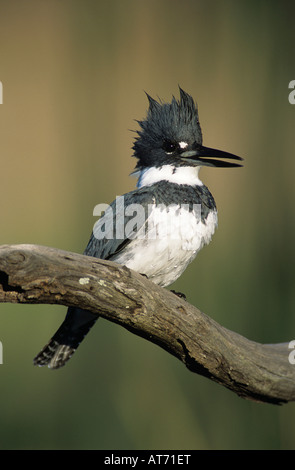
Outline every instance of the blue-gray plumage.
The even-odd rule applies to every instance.
[[[201,166],[225,167],[236,167],[242,165],[225,160],[242,159],[230,153],[208,148],[203,146],[197,107],[190,95],[180,89],[180,100],[172,99],[171,103],[158,102],[148,95],[149,107],[146,119],[138,122],[140,126],[133,148],[137,163],[134,174],[138,177],[137,189],[126,194],[111,204],[96,224],[84,254],[90,256],[113,261],[126,266],[146,276],[160,286],[168,286],[178,278],[204,245],[209,243],[217,225],[217,211],[214,199],[209,190],[199,179],[199,170]],[[36,357],[34,363],[40,366],[47,365],[51,368],[59,368],[66,363],[97,319],[97,315],[81,309],[70,307],[64,321],[50,341]],[[139,217],[133,217],[138,208]]]

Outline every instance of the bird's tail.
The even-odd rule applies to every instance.
[[[71,357],[75,351],[75,349],[67,345],[61,344],[57,341],[52,338],[49,342],[40,352],[34,359],[34,364],[40,367],[48,365],[47,366],[52,369],[56,369],[61,367],[65,365],[65,364]]]
[[[66,363],[71,357],[87,333],[97,320],[98,316],[88,311],[77,308],[70,307],[63,323],[48,343],[34,359],[34,365],[41,366],[47,366],[52,369],[57,369],[65,365]]]

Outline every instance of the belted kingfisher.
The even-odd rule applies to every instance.
[[[124,195],[122,203],[117,208],[115,200],[109,207],[95,225],[89,242],[84,252],[85,255],[113,261],[136,271],[163,287],[170,285],[179,277],[204,245],[209,243],[217,225],[217,211],[214,199],[208,188],[199,179],[200,166],[223,167],[238,167],[242,164],[224,160],[243,160],[235,155],[203,146],[197,106],[192,97],[180,88],[180,100],[173,98],[170,104],[157,101],[147,94],[149,105],[146,120],[138,121],[139,127],[133,148],[137,162],[134,174],[138,177],[137,189]],[[66,363],[95,322],[98,316],[88,311],[69,306],[65,320],[49,342],[35,358],[34,364],[40,366],[48,365],[51,369],[57,369]],[[137,224],[137,230],[126,229],[132,221],[134,204],[143,208],[143,216]],[[107,231],[106,227],[115,228],[119,220],[123,221],[120,233],[111,232],[114,236],[100,236]],[[166,215],[170,215],[168,224]]]

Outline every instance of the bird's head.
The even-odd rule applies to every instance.
[[[242,158],[226,152],[205,147],[202,144],[202,134],[198,114],[198,109],[192,97],[180,88],[180,100],[178,101],[173,97],[171,103],[165,103],[159,102],[147,95],[149,102],[149,107],[146,119],[138,122],[140,126],[140,129],[133,145],[134,155],[138,160],[136,168],[140,170],[152,167],[160,167],[164,165],[173,165],[174,167],[189,166],[238,167],[242,165],[223,159],[234,160],[242,160]]]

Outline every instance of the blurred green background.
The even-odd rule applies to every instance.
[[[212,242],[172,287],[186,293],[188,300],[226,327],[258,342],[285,342],[295,338],[294,254],[295,216],[293,208],[295,195],[294,182],[295,107],[288,102],[288,83],[295,78],[294,45],[295,41],[294,2],[263,0],[30,0],[0,0],[0,79],[3,85],[3,102],[0,106],[1,218],[0,244],[34,243],[82,253],[95,221],[91,213],[95,205],[134,189],[135,180],[128,176],[135,166],[131,148],[138,119],[145,117],[147,102],[144,91],[168,101],[174,93],[178,97],[178,84],[197,100],[205,145],[226,150],[245,157],[244,169],[203,169],[200,176],[213,192],[219,211],[219,228]],[[32,359],[55,331],[64,317],[66,309],[58,306],[28,306],[1,304],[0,309],[0,339],[3,345],[3,363],[0,367],[0,449],[295,449],[295,404],[278,407],[245,401],[217,384],[190,372],[178,361],[160,348],[101,318],[68,365],[57,371],[32,367]]]

